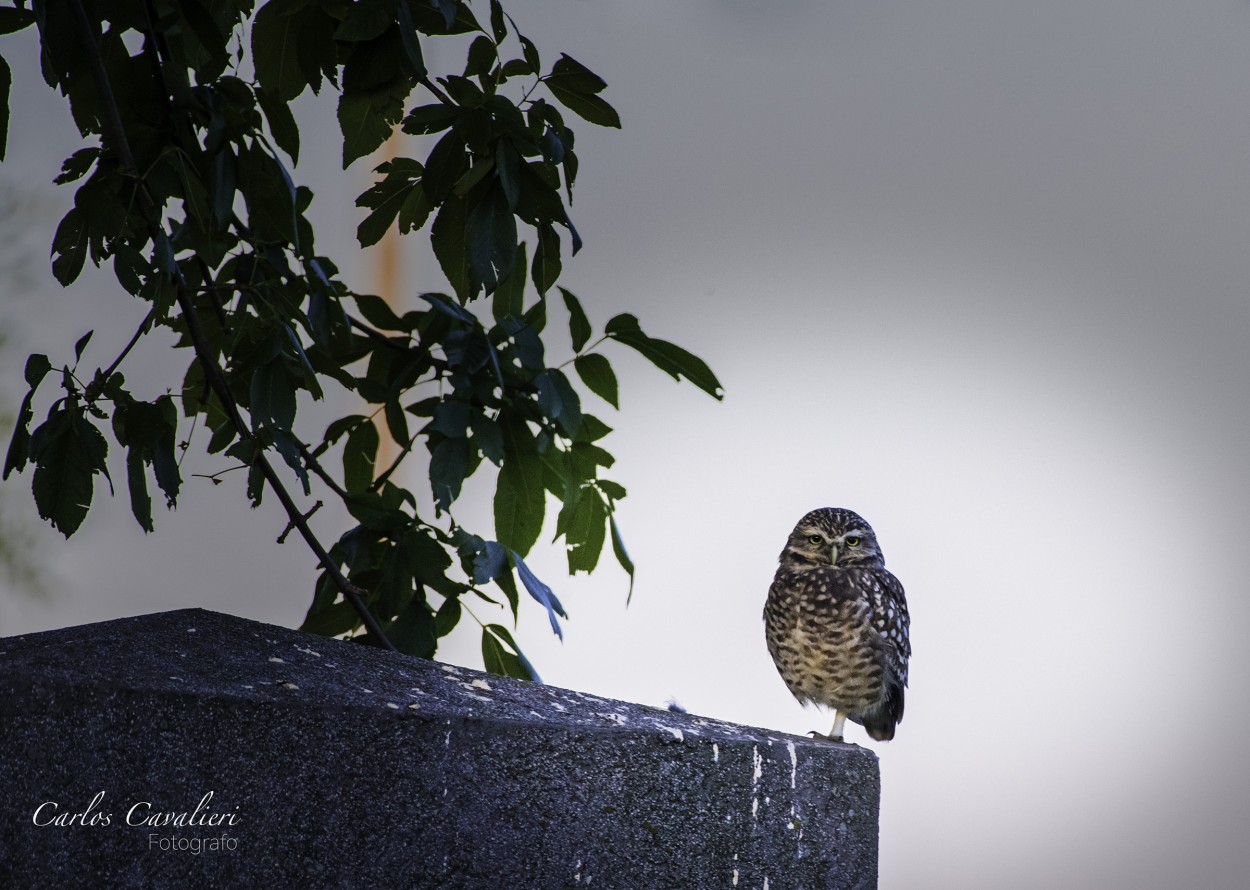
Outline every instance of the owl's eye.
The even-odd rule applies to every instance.
[[[808,537],[808,542],[814,545],[819,545],[824,543],[823,538],[819,535],[813,534]]]
[[[861,542],[861,538],[855,536],[851,536],[844,539],[845,544],[850,547],[858,547]]]

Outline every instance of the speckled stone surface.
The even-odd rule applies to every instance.
[[[870,888],[876,886],[879,777],[876,755],[856,746],[816,741],[488,675],[202,610],[183,610],[0,640],[0,887],[154,887],[158,886],[500,888]]]

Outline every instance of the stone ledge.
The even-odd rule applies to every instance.
[[[132,886],[189,885],[472,888],[875,887],[880,773],[870,751],[498,677],[201,610],[182,610],[0,640],[0,786],[6,789],[0,834],[0,886]],[[130,825],[158,814],[195,814],[192,825]]]

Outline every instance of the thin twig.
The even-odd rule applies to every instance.
[[[326,471],[304,442],[297,437],[296,441],[307,466],[340,498],[345,500],[348,496],[348,492]]]
[[[276,543],[280,544],[284,544],[289,534],[295,527],[293,522],[289,522],[287,526],[277,539]],[[306,521],[312,517],[323,505],[322,501],[318,500],[309,511],[303,514],[303,519]]]
[[[365,334],[368,338],[397,351],[407,352],[411,347],[402,343],[398,343],[392,338],[387,336],[376,329],[366,324],[348,313],[344,313],[346,318],[350,325]]]
[[[156,308],[152,307],[149,311],[128,343],[109,367],[101,372],[98,378],[103,386],[124,360],[144,334],[148,331],[155,316]],[[84,394],[88,402],[94,402],[99,393],[92,393],[90,387],[85,387]]]
[[[429,79],[428,75],[423,75],[418,78],[418,83],[425,87],[437,97],[444,105],[456,105],[451,98]]]
[[[407,443],[402,447],[400,452],[392,463],[390,467],[375,479],[371,486],[372,491],[378,491],[396,470],[411,451],[416,441],[419,437],[420,433],[412,435]]]

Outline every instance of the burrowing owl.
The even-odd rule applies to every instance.
[[[873,530],[861,516],[847,509],[821,508],[804,515],[789,536],[764,607],[767,645],[783,680],[799,701],[827,706],[837,711],[829,739],[841,740],[845,719],[862,724],[873,739],[890,740],[903,715],[910,652],[909,617],[902,585],[886,568]]]

